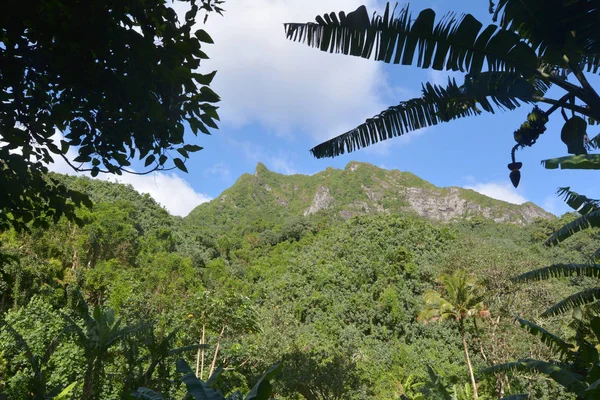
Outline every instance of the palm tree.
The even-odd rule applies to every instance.
[[[462,86],[450,79],[446,87],[426,83],[422,87],[422,96],[392,106],[353,129],[314,147],[311,151],[316,158],[333,157],[419,129],[456,119],[504,109],[513,110],[523,103],[536,104],[527,121],[513,133],[516,143],[511,152],[511,179],[516,187],[519,183],[521,163],[515,161],[515,150],[533,145],[543,132],[550,115],[560,108],[565,121],[561,136],[571,156],[543,161],[546,168],[600,169],[600,154],[587,154],[588,150],[598,147],[598,136],[590,141],[586,133],[587,121],[600,121],[600,97],[586,77],[585,73],[597,73],[600,68],[600,3],[592,0],[547,0],[499,0],[497,7],[490,1],[490,11],[499,25],[485,25],[470,14],[459,16],[449,14],[436,21],[435,12],[429,8],[422,11],[414,18],[406,5],[398,11],[387,5],[384,14],[371,17],[363,5],[353,12],[318,16],[315,23],[286,23],[285,28],[287,38],[328,52],[345,54],[394,64],[411,65],[427,69],[460,71],[466,73]],[[553,85],[563,90],[565,94],[558,98],[546,97],[546,91]],[[537,106],[545,104],[550,106],[545,111]],[[564,110],[572,112],[570,118]]]
[[[469,318],[484,317],[489,316],[489,312],[485,307],[482,301],[482,291],[480,286],[463,270],[459,270],[451,275],[444,275],[440,276],[439,281],[442,287],[442,291],[430,290],[424,294],[425,307],[417,319],[425,322],[450,320],[457,322],[462,341],[465,358],[469,371],[474,399],[478,399],[477,387],[469,354],[465,331],[464,320]]]

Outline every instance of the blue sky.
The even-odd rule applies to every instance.
[[[517,152],[517,160],[524,163],[520,187],[515,190],[509,182],[507,166],[513,142],[513,132],[525,119],[532,106],[525,105],[515,111],[474,117],[432,127],[349,154],[332,159],[316,160],[308,151],[314,145],[354,127],[388,106],[419,95],[422,82],[445,83],[449,73],[392,65],[340,55],[331,55],[285,39],[283,22],[313,22],[315,15],[333,11],[351,11],[363,3],[371,11],[383,11],[385,3],[373,0],[233,0],[227,2],[225,17],[210,16],[206,29],[216,42],[205,50],[211,59],[200,68],[205,71],[218,69],[213,88],[222,96],[220,129],[209,136],[194,137],[190,132],[188,140],[203,147],[187,164],[189,173],[154,174],[147,177],[130,176],[118,179],[154,196],[173,213],[184,216],[197,204],[215,197],[234,183],[241,174],[253,172],[258,162],[262,162],[271,170],[286,174],[313,174],[328,167],[343,168],[350,160],[362,161],[386,168],[412,172],[438,186],[468,187],[490,196],[517,203],[531,201],[558,215],[568,210],[555,195],[557,187],[566,186],[592,197],[600,198],[593,171],[544,170],[539,160],[567,155],[566,148],[560,140],[561,117],[556,113],[548,125],[548,129],[535,146]],[[413,1],[414,12],[431,6],[440,16],[451,9],[459,13],[472,13],[484,23],[491,23],[487,0],[470,1]],[[551,91],[549,97],[560,96],[560,91]],[[594,137],[597,133],[590,128],[587,133]]]

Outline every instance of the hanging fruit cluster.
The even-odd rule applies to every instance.
[[[516,150],[520,147],[531,146],[535,144],[540,135],[544,133],[546,129],[545,125],[548,121],[548,115],[538,107],[534,106],[532,112],[528,114],[527,121],[522,124],[514,133],[514,138],[517,143],[513,148],[511,152],[512,163],[508,164],[508,167],[511,172],[509,176],[512,183],[515,188],[518,186],[521,176],[520,170],[522,166],[522,162],[516,162],[515,157]]]
[[[540,109],[539,107],[535,106],[530,114],[528,114],[527,121],[522,124],[514,133],[514,138],[518,145],[522,147],[527,146],[533,146],[540,135],[544,133],[546,129],[545,125],[548,121],[548,117],[545,112]]]

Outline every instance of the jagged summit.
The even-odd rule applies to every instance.
[[[499,222],[526,224],[537,218],[552,218],[553,216],[531,202],[517,205],[493,199],[471,190],[457,187],[439,188],[411,173],[397,170],[386,170],[364,162],[351,161],[342,169],[328,168],[311,176],[299,174],[285,175],[270,171],[262,162],[257,164],[254,174],[243,174],[234,185],[212,201],[198,206],[186,218],[190,223],[226,227],[246,220],[272,220],[296,216],[307,216],[322,212],[337,215],[346,219],[361,214],[384,213],[410,213],[445,222],[462,218],[483,217]]]

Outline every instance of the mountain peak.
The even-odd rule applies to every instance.
[[[414,214],[434,220],[448,222],[458,219],[468,219],[479,216],[498,222],[526,224],[537,218],[553,218],[550,214],[533,204],[517,205],[493,199],[471,190],[456,187],[440,188],[407,171],[386,170],[368,163],[351,161],[342,169],[329,168],[313,175],[284,175],[270,171],[264,164],[259,162],[253,175],[246,174],[215,200],[198,206],[187,218],[198,223],[220,226],[224,229],[243,220],[271,220],[275,224],[288,218],[310,215],[321,212],[347,219],[357,215],[381,213],[392,214]]]
[[[270,171],[262,162],[258,162],[254,174],[254,176],[258,176],[261,174],[270,172]]]

